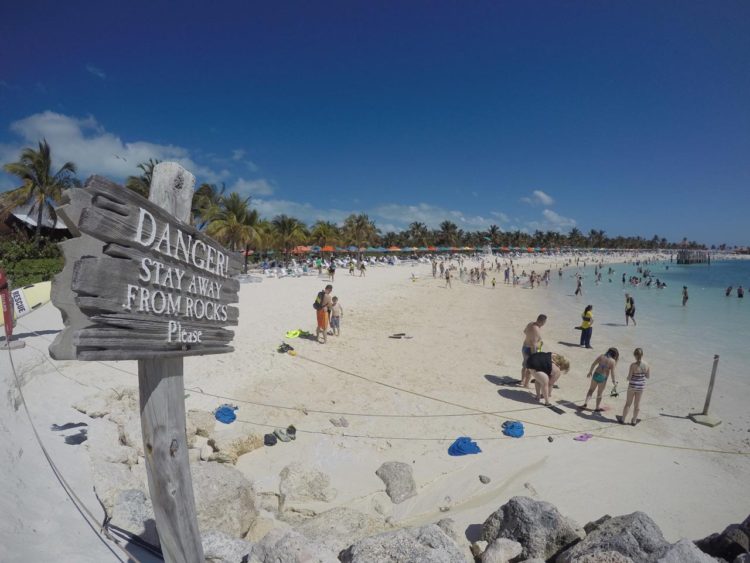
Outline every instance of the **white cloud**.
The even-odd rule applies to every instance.
[[[554,204],[554,200],[551,196],[544,192],[540,190],[533,190],[531,196],[521,198],[521,202],[522,201],[531,205],[537,205],[550,206]]]
[[[19,144],[0,144],[0,162],[11,162],[17,160],[23,147],[35,145],[45,137],[51,146],[54,163],[58,165],[70,160],[77,165],[79,178],[84,179],[94,173],[121,180],[130,175],[139,174],[138,164],[153,159],[178,162],[197,177],[197,183],[204,182],[216,183],[230,176],[229,170],[216,171],[196,163],[187,149],[176,145],[167,145],[141,141],[124,142],[119,136],[107,131],[94,117],[79,118],[48,111],[44,111],[11,123],[10,130],[21,138]]]
[[[103,80],[106,79],[106,74],[100,69],[90,63],[86,65],[85,69],[91,74]]]
[[[329,209],[321,208],[316,207],[309,203],[304,203],[280,199],[253,199],[251,205],[258,210],[261,216],[269,220],[280,214],[286,214],[297,218],[309,225],[319,220],[331,221],[340,224],[351,212],[333,208]]]
[[[504,223],[508,223],[510,220],[508,216],[505,213],[493,211],[489,213],[494,217],[495,217],[500,221]]]
[[[451,210],[424,203],[413,205],[388,204],[375,207],[369,213],[372,217],[392,223],[396,225],[400,225],[399,229],[405,228],[414,221],[425,223],[429,228],[438,228],[440,223],[446,220],[451,220],[464,230],[480,230],[485,229],[494,222],[481,215],[471,216],[459,210]]]
[[[530,221],[526,223],[526,227],[532,230],[551,231],[556,231],[561,232],[566,231],[577,225],[577,221],[569,217],[565,217],[549,209],[545,209],[542,213],[542,221]]]
[[[274,187],[265,179],[247,180],[241,177],[231,186],[230,191],[237,191],[241,196],[271,195],[274,191]]]
[[[231,155],[232,160],[234,160],[238,161],[243,159],[246,153],[247,152],[243,149],[236,149],[232,151],[232,157]]]

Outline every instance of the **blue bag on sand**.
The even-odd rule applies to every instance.
[[[481,450],[477,444],[472,441],[470,437],[460,437],[447,449],[450,456],[459,456],[471,454],[481,453]]]
[[[521,438],[524,434],[524,427],[522,423],[518,421],[505,421],[502,426],[504,435],[515,438]]]
[[[234,411],[238,408],[230,405],[224,404],[217,408],[214,413],[217,420],[225,424],[229,424],[236,420],[236,416]]]

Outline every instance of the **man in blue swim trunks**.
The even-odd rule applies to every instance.
[[[522,358],[521,386],[528,388],[531,376],[531,371],[527,369],[527,363],[528,357],[532,354],[540,351],[542,346],[541,328],[546,324],[547,316],[541,313],[535,321],[529,323],[524,330],[525,339],[522,345]]]

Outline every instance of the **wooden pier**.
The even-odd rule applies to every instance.
[[[711,260],[709,252],[704,250],[679,250],[677,253],[677,258],[676,260],[677,264],[695,264],[710,263]]]

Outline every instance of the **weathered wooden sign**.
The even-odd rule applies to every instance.
[[[49,348],[54,359],[111,360],[162,358],[230,352],[234,333],[224,327],[237,324],[239,310],[229,304],[238,302],[239,282],[231,277],[240,272],[241,262],[212,239],[164,210],[161,206],[100,176],[91,176],[83,187],[66,191],[67,204],[56,211],[76,237],[61,244],[65,257],[65,268],[53,281],[52,301],[62,312],[66,327]],[[188,208],[177,214],[187,217],[195,178],[181,168],[177,178],[182,190],[189,190],[186,199]]]

